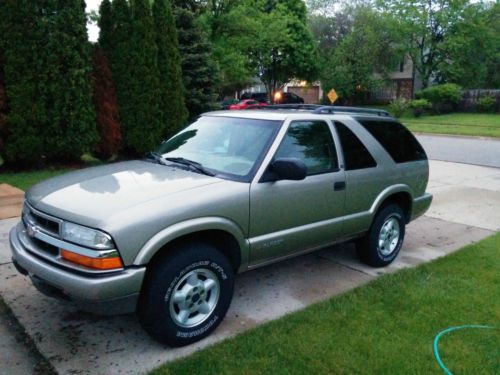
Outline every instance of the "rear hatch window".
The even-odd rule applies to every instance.
[[[427,156],[421,145],[410,131],[400,123],[393,121],[369,119],[356,119],[383,147],[396,163],[402,163],[423,160],[427,160]]]

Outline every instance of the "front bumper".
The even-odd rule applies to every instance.
[[[410,221],[412,221],[423,215],[429,208],[431,204],[433,197],[432,195],[428,193],[424,193],[422,196],[417,198],[413,200],[412,208],[412,212],[411,216]]]
[[[62,268],[52,264],[36,255],[36,251],[29,249],[30,243],[23,225],[19,223],[16,227],[12,228],[9,239],[12,252],[12,259],[21,272],[26,270],[36,288],[50,296],[58,296],[72,301],[83,310],[104,315],[130,313],[135,311],[146,269],[145,267],[130,267],[115,273],[87,275]]]

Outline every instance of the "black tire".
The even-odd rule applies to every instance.
[[[233,296],[234,276],[232,266],[226,257],[214,247],[200,242],[189,242],[179,246],[171,253],[156,260],[149,272],[141,296],[138,308],[139,319],[143,327],[154,339],[173,347],[177,347],[187,345],[202,339],[210,334],[222,321],[230,305]],[[182,306],[187,308],[202,302],[203,298],[210,299],[214,290],[199,292],[193,291],[194,289],[186,278],[193,274],[203,280],[203,274],[209,274],[218,284],[218,296],[209,313],[194,312],[188,315],[188,320],[204,319],[193,326],[181,326],[179,317],[181,310],[172,298],[183,284],[182,291],[186,288],[190,291],[186,294],[191,296]],[[201,315],[206,315],[205,319]]]
[[[396,258],[400,251],[403,244],[405,233],[405,222],[404,213],[398,205],[394,204],[390,204],[382,208],[377,214],[371,226],[370,230],[366,236],[356,241],[356,249],[359,256],[364,263],[374,267],[383,267],[388,265]],[[391,245],[388,250],[385,245],[381,247],[379,244],[382,228],[390,220],[395,220],[399,226],[399,236],[393,250],[391,251]]]

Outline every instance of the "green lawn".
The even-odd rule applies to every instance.
[[[484,324],[496,326],[494,330],[457,331],[444,336],[440,342],[440,354],[443,361],[454,374],[500,374],[500,256],[500,233],[479,243],[469,246],[454,254],[419,267],[384,276],[367,285],[262,326],[153,371],[153,374],[344,374],[442,374],[433,356],[433,339],[437,333],[448,327],[469,324]]]
[[[412,114],[411,110],[407,110],[399,120],[407,126],[411,131],[419,133],[429,133],[474,136],[480,136],[500,138],[500,114],[466,113],[455,113],[435,116],[425,115],[419,118],[415,118]],[[365,107],[381,109],[389,111],[389,106],[385,105],[376,106],[367,106]]]
[[[432,116],[424,116],[419,118],[409,117],[404,117],[400,119],[408,128],[414,132],[448,134],[475,136],[500,137],[500,114],[484,114],[462,113],[451,114]]]
[[[44,180],[61,174],[70,171],[67,169],[44,169],[46,170],[23,172],[0,172],[0,183],[6,183],[14,186],[26,191],[30,187],[35,184]]]

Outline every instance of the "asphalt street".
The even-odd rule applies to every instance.
[[[470,164],[500,168],[500,140],[489,138],[452,136],[432,135],[417,135],[417,138],[427,152],[429,159],[436,160]]]

